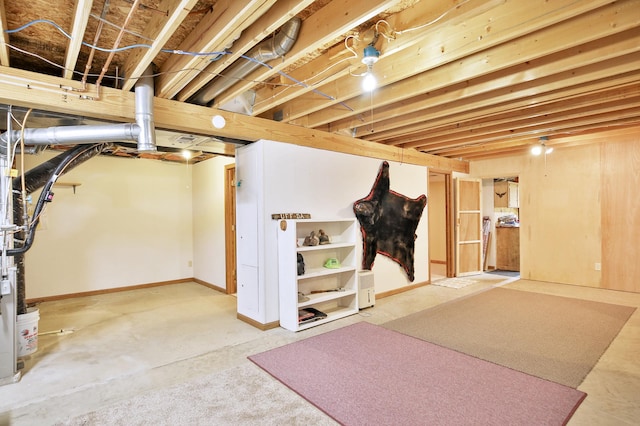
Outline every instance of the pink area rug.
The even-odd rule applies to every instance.
[[[587,394],[578,390],[529,375],[365,322],[362,322],[248,357],[256,364],[340,423],[350,425],[560,425],[567,422]]]

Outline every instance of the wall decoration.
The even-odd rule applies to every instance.
[[[381,166],[374,184],[368,196],[356,201],[353,206],[355,215],[360,224],[363,238],[363,269],[372,269],[376,254],[379,253],[390,258],[402,266],[406,272],[410,281],[414,281],[414,254],[416,234],[415,233],[428,198],[423,194],[414,200],[390,190],[389,165],[385,160]]]

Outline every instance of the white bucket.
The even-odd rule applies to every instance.
[[[39,310],[36,308],[28,308],[26,314],[17,315],[18,352],[18,357],[29,355],[33,353],[37,350],[38,342],[38,332]]]

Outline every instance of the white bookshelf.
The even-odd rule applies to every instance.
[[[279,302],[280,324],[283,328],[293,331],[298,331],[351,315],[358,312],[356,254],[357,223],[355,219],[319,220],[311,219],[289,219],[276,221],[278,241]],[[329,244],[310,246],[303,245],[305,239],[313,230],[317,233],[321,228],[329,237]],[[326,318],[304,323],[299,323],[299,311],[306,308],[314,308],[326,314]],[[305,274],[297,275],[297,253],[303,256],[305,264]],[[336,258],[340,264],[340,268],[325,268],[324,264],[328,258]],[[298,293],[303,293],[305,300],[299,300]]]

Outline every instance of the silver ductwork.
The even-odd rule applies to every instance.
[[[137,140],[140,133],[140,128],[137,124],[127,123],[125,124],[103,125],[94,125],[64,126],[44,128],[28,128],[24,129],[24,139],[26,145],[50,145],[90,143],[116,141],[129,140]],[[12,130],[10,140],[15,141],[20,139],[21,131]],[[8,139],[9,132],[5,132],[0,137],[4,147]]]
[[[26,128],[22,131],[10,130],[0,135],[0,154],[6,155],[9,141],[18,141],[23,134],[24,144],[29,146],[73,144],[86,144],[104,142],[133,141],[137,140],[139,152],[156,151],[155,130],[153,116],[153,106],[154,88],[151,68],[149,67],[142,78],[136,83],[135,92],[135,107],[136,123],[93,125],[61,126],[42,128]]]
[[[136,123],[140,128],[140,132],[137,139],[138,140],[137,149],[140,152],[153,152],[157,151],[155,133],[155,128],[153,112],[154,84],[152,67],[148,66],[142,77],[137,80],[135,87],[135,109]]]
[[[252,49],[245,56],[248,58],[242,58],[229,68],[222,77],[217,78],[205,86],[188,101],[200,105],[207,105],[213,101],[216,97],[236,83],[239,80],[245,77],[258,68],[264,63],[283,56],[290,51],[297,39],[301,22],[301,18],[293,18],[282,26],[279,32],[274,36],[261,42]]]

